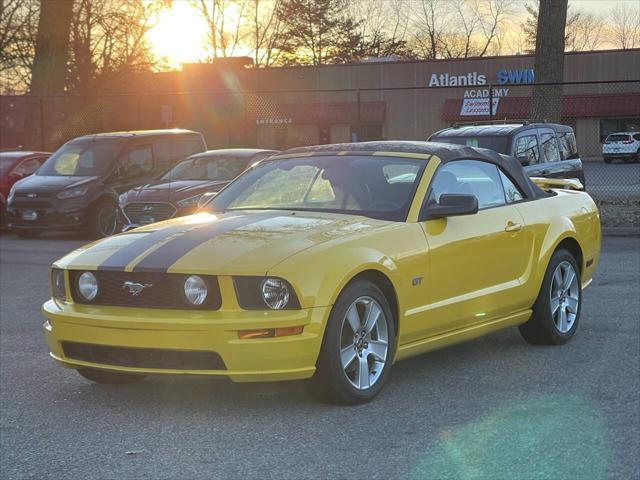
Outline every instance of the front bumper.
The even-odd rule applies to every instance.
[[[72,231],[78,231],[85,229],[85,218],[86,212],[82,210],[60,211],[51,209],[29,208],[22,208],[8,207],[6,211],[7,222],[10,230],[19,231],[45,231],[49,230]],[[27,220],[23,219],[23,212],[30,211],[36,212],[37,216],[36,220]]]
[[[236,382],[291,380],[309,378],[315,371],[315,364],[321,347],[323,329],[331,307],[320,307],[299,310],[267,311],[218,310],[213,312],[87,306],[51,299],[44,304],[42,310],[47,319],[44,328],[51,356],[65,367],[72,368],[90,367],[126,373],[207,375],[228,377]],[[225,368],[155,368],[98,363],[66,357],[62,342],[80,344],[170,351],[215,352],[221,357]],[[238,339],[238,330],[304,326],[303,333],[291,336],[242,340]]]

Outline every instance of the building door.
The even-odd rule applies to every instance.
[[[331,130],[330,126],[326,125],[322,125],[318,127],[319,129],[319,144],[330,144],[331,142]]]

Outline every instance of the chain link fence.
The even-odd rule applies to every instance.
[[[389,139],[426,140],[432,133],[452,125],[464,123],[528,121],[532,116],[534,89],[561,90],[562,98],[555,116],[574,130],[585,173],[587,190],[599,204],[604,226],[640,228],[640,152],[631,153],[628,158],[605,164],[602,152],[608,134],[626,131],[640,132],[640,81],[598,82],[575,82],[551,85],[513,84],[489,85],[468,85],[477,81],[458,79],[463,85],[443,87],[366,86],[367,81],[358,81],[362,88],[344,88],[308,90],[287,89],[285,84],[278,90],[242,92],[238,91],[149,94],[66,95],[41,97],[29,96],[0,96],[0,149],[20,148],[53,151],[69,139],[82,135],[102,132],[167,128],[186,128],[202,132],[210,148],[249,147],[282,149],[303,145]],[[628,149],[630,144],[621,144],[620,148]]]

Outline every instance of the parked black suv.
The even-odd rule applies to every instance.
[[[565,178],[577,178],[585,186],[585,178],[582,163],[579,157],[574,133],[571,127],[563,125],[547,123],[524,123],[494,124],[460,124],[437,132],[430,136],[429,141],[458,144],[491,149],[497,152],[515,157],[519,160],[527,174],[532,177]]]
[[[35,236],[44,231],[57,230],[85,230],[95,237],[107,236],[115,233],[117,226],[117,207],[119,194],[149,181],[178,161],[194,153],[205,151],[207,146],[201,133],[185,130],[150,130],[144,131],[105,133],[79,137],[68,142],[61,147],[31,176],[17,182],[11,189],[7,203],[7,217],[9,229],[21,236]]]

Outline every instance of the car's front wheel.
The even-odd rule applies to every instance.
[[[324,334],[323,343],[317,365],[317,371],[310,384],[311,390],[323,399],[342,404],[358,404],[370,401],[381,391],[389,374],[394,355],[395,343],[395,331],[392,311],[384,294],[375,284],[365,280],[356,280],[347,286],[339,297],[333,308]]]
[[[140,381],[145,378],[144,375],[128,374],[90,368],[81,368],[77,370],[80,375],[93,382],[101,384],[116,385],[128,384]]]
[[[101,238],[110,236],[116,233],[117,229],[117,209],[115,204],[109,200],[102,200],[91,212],[88,224],[90,235],[94,238]]]
[[[532,317],[524,324],[519,327],[520,332],[524,339],[530,343],[546,345],[557,345],[565,343],[571,339],[575,333],[579,323],[582,301],[582,295],[580,273],[578,265],[573,255],[565,249],[559,249],[553,255],[549,264],[537,299],[533,307]]]

